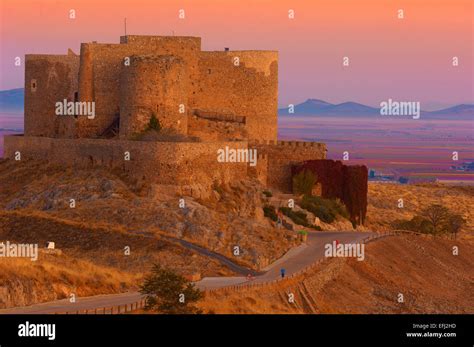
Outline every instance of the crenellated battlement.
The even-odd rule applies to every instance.
[[[271,146],[292,147],[326,147],[326,144],[317,142],[299,141],[284,141],[262,140],[253,140],[249,143],[252,145],[267,145]]]

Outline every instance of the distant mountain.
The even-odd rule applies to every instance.
[[[353,102],[346,102],[340,104],[334,105],[329,109],[328,110],[328,114],[338,114],[342,113],[361,114],[379,114],[379,109],[364,105],[359,103]]]
[[[0,111],[6,112],[10,112],[19,113],[23,114],[24,106],[24,88],[18,88],[16,89],[7,90],[3,91],[0,91]]]
[[[295,113],[302,114],[316,114],[325,110],[326,110],[333,105],[327,102],[321,100],[315,99],[309,99],[304,102],[295,106]],[[288,109],[285,110],[288,111]]]
[[[472,104],[461,104],[452,107],[436,111],[429,112],[434,115],[450,115],[454,114],[459,115],[473,115],[474,113],[474,105]]]
[[[318,99],[309,99],[302,103],[294,105],[294,115],[306,116],[313,115],[344,115],[348,116],[353,115],[363,115],[361,114],[371,115],[379,113],[378,109],[357,103],[353,102],[347,102],[339,104],[334,104]],[[278,115],[291,115],[288,108],[283,108],[278,110]]]
[[[376,116],[380,116],[380,112],[378,108],[373,107],[354,102],[346,102],[338,104],[333,104],[317,99],[308,99],[302,103],[294,105],[294,113],[290,115],[288,107],[279,109],[277,113],[281,116],[290,116],[294,115],[299,116],[318,116],[318,115],[338,117],[361,117],[366,116],[371,117]],[[434,119],[474,120],[474,105],[470,104],[463,104],[436,111],[421,111],[421,118]]]

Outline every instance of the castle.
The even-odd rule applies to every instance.
[[[265,186],[285,192],[292,192],[292,166],[308,160],[326,159],[326,144],[310,142],[277,141],[278,52],[272,51],[201,51],[201,38],[178,36],[128,36],[121,36],[119,44],[82,43],[79,56],[69,49],[68,55],[25,55],[25,131],[23,136],[5,136],[5,156],[9,158],[34,158],[77,167],[103,166],[123,170],[136,178],[162,185],[180,187],[182,192],[192,193],[196,185],[207,187],[248,177],[257,179]],[[257,164],[251,166],[244,162],[218,162],[216,153],[224,148],[239,150],[257,149]],[[147,130],[151,118],[158,119],[162,129],[180,136],[180,141],[139,141],[136,136]],[[85,106],[93,102],[95,117],[79,115],[57,115],[56,104],[64,102]]]

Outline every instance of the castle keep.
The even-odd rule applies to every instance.
[[[326,159],[326,147],[322,143],[277,141],[278,61],[278,51],[201,51],[201,38],[170,36],[122,36],[119,44],[82,43],[79,56],[69,49],[67,55],[25,55],[25,132],[23,136],[5,136],[5,157],[13,158],[20,153],[22,159],[33,158],[42,159],[61,164],[85,167],[98,165],[125,170],[138,179],[164,185],[177,186],[192,192],[195,185],[206,187],[248,177],[256,178],[266,186],[286,192],[291,192],[291,167],[304,161]],[[257,149],[258,159],[255,167],[241,162],[217,162],[217,151],[227,147],[238,150]],[[181,137],[179,141],[144,141],[136,138],[148,129],[152,117],[158,119],[163,130]],[[94,103],[95,117],[56,115],[57,102],[81,105]]]
[[[204,141],[244,139],[277,140],[278,53],[274,51],[231,51],[209,52],[201,51],[201,39],[196,37],[126,36],[120,38],[120,44],[82,43],[79,57],[70,50],[66,56],[26,55],[25,92],[25,136],[38,136],[68,138],[101,138],[118,119],[120,123],[120,139],[129,139],[133,134],[144,130],[151,115],[155,114],[164,128],[171,128],[181,134],[198,136]],[[95,102],[96,116],[94,120],[66,117],[55,117],[55,103],[62,100]]]

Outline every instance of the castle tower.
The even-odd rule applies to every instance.
[[[130,64],[122,67],[120,82],[120,93],[121,97],[120,112],[120,138],[127,138],[146,129],[150,119],[154,114],[158,119],[162,127],[174,129],[178,133],[187,134],[187,121],[188,107],[187,103],[188,79],[185,62],[177,56],[163,55],[136,55],[130,57]]]

